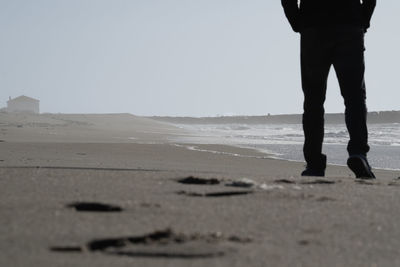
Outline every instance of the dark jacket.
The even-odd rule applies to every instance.
[[[295,32],[299,32],[306,28],[319,28],[335,26],[359,26],[366,30],[370,25],[370,21],[376,4],[376,0],[363,0],[362,4],[360,0],[300,0],[300,6],[297,5],[298,0],[281,0],[286,16]]]

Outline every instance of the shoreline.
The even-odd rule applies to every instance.
[[[233,126],[226,126],[228,129],[223,129],[224,125],[219,125],[209,126],[205,128],[201,125],[194,126],[192,125],[177,125],[190,133],[184,136],[171,139],[175,142],[189,144],[220,144],[229,145],[237,147],[254,149],[267,154],[272,158],[304,163],[301,139],[299,129],[293,129],[286,125],[279,125],[280,127],[289,127],[289,135],[296,136],[297,139],[293,140],[289,136],[287,140],[284,132],[276,131],[275,126],[259,126],[253,129],[250,125],[244,125],[239,129]],[[399,146],[395,145],[387,145],[377,144],[383,140],[371,140],[370,144],[371,150],[368,157],[371,165],[374,169],[389,170],[400,170],[399,165],[400,160],[399,156],[400,150]],[[332,143],[333,136],[324,143],[323,151],[328,157],[328,164],[339,166],[347,166],[346,161],[348,157],[346,146],[348,140],[341,136],[338,143]],[[327,135],[331,135],[336,131],[342,134],[343,129],[328,129]],[[374,131],[370,135],[377,135]],[[268,141],[269,137],[273,138]],[[294,135],[293,130],[296,131]]]
[[[245,148],[227,145],[209,144],[182,144],[171,142],[117,143],[73,143],[51,142],[1,142],[0,146],[2,150],[0,154],[0,168],[23,167],[30,167],[34,168],[41,167],[64,167],[73,168],[92,167],[118,169],[144,168],[166,170],[174,170],[174,168],[163,169],[159,166],[174,166],[179,171],[190,171],[190,166],[195,166],[195,171],[200,171],[195,162],[186,167],[184,162],[188,160],[183,157],[177,163],[175,158],[169,159],[168,153],[160,153],[155,151],[175,151],[179,155],[187,155],[194,160],[198,158],[211,164],[220,172],[228,167],[226,163],[215,164],[216,162],[209,161],[210,158],[223,158],[221,162],[228,161],[248,162],[257,161],[265,163],[265,168],[258,166],[257,176],[262,176],[263,168],[267,172],[271,172],[270,166],[273,161],[275,165],[285,166],[286,170],[282,172],[289,177],[301,177],[300,173],[304,168],[304,162],[293,161],[277,158],[253,148]],[[345,166],[328,164],[326,177],[354,177],[353,173]],[[400,170],[387,170],[374,168],[375,172],[384,177],[391,177],[396,178],[400,176]],[[245,164],[248,175],[253,176],[250,163],[240,163]],[[226,174],[241,178],[233,170]],[[274,174],[282,171],[274,169]],[[181,169],[175,166],[185,166]]]
[[[280,160],[289,162],[300,163],[304,165],[306,164],[304,160],[298,160],[282,158],[277,155],[279,154],[268,153],[264,151],[261,149],[237,145],[215,144],[205,144],[201,143],[197,144],[183,143],[179,143],[175,145],[182,146],[188,146],[188,148],[186,149],[193,150],[203,152],[215,153],[219,154],[218,153],[230,155],[230,153],[226,153],[221,151],[216,151],[204,149],[198,148],[200,149],[192,149],[192,147],[201,146],[213,146],[211,145],[220,146],[233,147],[246,150],[253,150],[258,153],[260,153],[263,155],[256,156],[235,154],[231,154],[232,156],[245,157],[249,157],[269,159]],[[396,172],[400,172],[400,169],[383,168],[377,167],[373,167],[373,170],[387,171]],[[339,167],[348,168],[348,166],[343,164],[327,163],[327,165]]]

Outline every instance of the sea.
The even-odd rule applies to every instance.
[[[187,131],[192,134],[178,137],[180,143],[201,144],[220,144],[255,149],[269,155],[269,157],[293,161],[304,162],[302,150],[304,140],[302,124],[238,124],[234,123],[228,124],[175,124],[179,127]],[[368,157],[370,163],[373,168],[396,170],[400,170],[400,123],[389,123],[387,124],[371,124],[368,126],[369,132],[369,143],[371,148]],[[349,137],[348,132],[344,124],[327,124],[325,127],[325,133],[323,151],[328,157],[328,163],[336,165],[345,165],[348,157],[346,148]]]

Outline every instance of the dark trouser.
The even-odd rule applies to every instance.
[[[366,155],[369,150],[368,141],[368,134],[366,122],[367,113],[366,102],[366,93],[364,79],[364,31],[360,28],[348,28],[312,29],[306,29],[301,34],[301,62],[302,84],[304,95],[304,104],[303,125],[305,140],[303,149],[305,160],[310,167],[314,166],[318,168],[323,160],[322,151],[322,146],[324,134],[324,104],[327,86],[327,82],[328,74],[332,64],[334,68],[339,82],[341,93],[344,99],[345,109],[345,121],[350,137],[347,149],[350,155],[359,154]]]

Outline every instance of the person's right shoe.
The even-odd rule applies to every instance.
[[[324,177],[325,175],[325,169],[314,169],[307,167],[306,168],[301,174],[301,176],[315,176]]]
[[[369,179],[374,179],[376,178],[373,172],[372,171],[367,159],[364,155],[352,155],[348,158],[347,163],[348,167],[355,173],[356,177],[356,178]]]
[[[325,175],[326,163],[327,159],[326,155],[322,154],[316,159],[318,160],[314,160],[313,159],[312,164],[307,163],[306,169],[301,173],[301,176],[315,176],[324,177]]]

